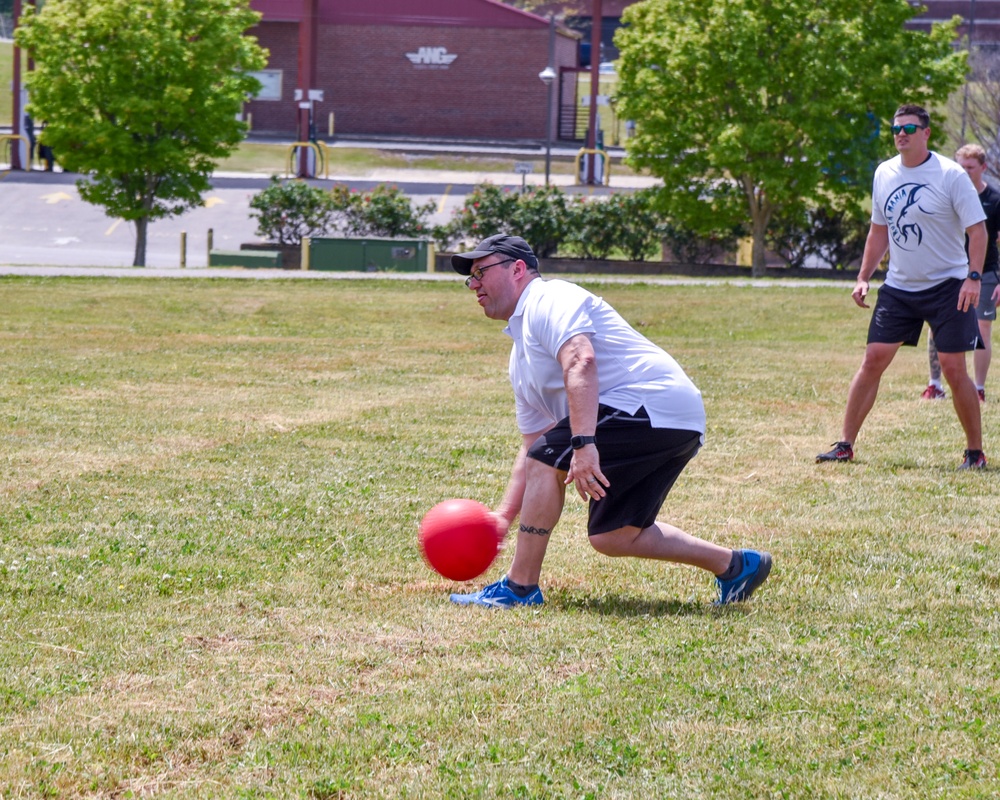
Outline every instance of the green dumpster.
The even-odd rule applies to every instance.
[[[358,239],[320,237],[311,239],[309,262],[311,270],[376,272],[374,271],[425,272],[429,270],[430,244],[428,240],[412,240],[377,238]]]
[[[282,268],[282,255],[281,251],[263,250],[241,250],[237,251],[217,250],[212,249],[209,254],[209,266],[213,267],[226,266],[231,266],[249,268]]]

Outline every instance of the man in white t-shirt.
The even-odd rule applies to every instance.
[[[878,165],[873,182],[872,220],[853,297],[856,304],[865,309],[870,279],[888,249],[890,265],[870,322],[865,357],[850,386],[841,439],[831,450],[816,457],[817,462],[853,460],[854,441],[877,396],[880,380],[901,345],[916,346],[925,321],[933,331],[943,373],[952,391],[953,403],[967,440],[962,469],[983,469],[987,462],[982,450],[981,418],[978,395],[966,367],[966,353],[982,347],[976,312],[987,240],[985,214],[973,184],[959,164],[929,150],[930,122],[928,113],[918,105],[903,105],[895,112],[892,131],[899,155]],[[968,235],[968,255],[963,235]]]
[[[583,499],[589,499],[588,533],[591,546],[605,555],[656,559],[700,567],[717,576],[720,604],[745,600],[765,581],[771,568],[771,555],[752,550],[733,550],[694,537],[655,519],[672,485],[703,442],[706,421],[700,393],[673,358],[635,330],[605,301],[571,282],[540,279],[537,258],[522,237],[497,234],[484,240],[474,251],[451,257],[454,270],[469,277],[466,282],[488,318],[507,321],[505,332],[513,341],[508,367],[522,443],[502,502],[494,514],[499,538],[503,538],[516,518],[519,525],[513,561],[505,577],[475,593],[450,595],[456,604],[501,607],[542,604],[543,598],[538,583],[549,537],[561,514],[567,485],[573,484]]]

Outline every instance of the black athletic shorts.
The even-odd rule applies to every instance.
[[[592,536],[630,526],[645,528],[653,524],[670,490],[688,462],[696,455],[701,445],[701,436],[699,432],[652,427],[647,412],[641,407],[634,416],[603,404],[599,406],[596,438],[601,470],[610,483],[603,498],[590,500],[589,509],[588,534]],[[544,434],[532,446],[526,455],[562,471],[568,471],[573,451],[570,444],[571,430],[567,417]]]
[[[917,345],[924,322],[929,323],[937,350],[944,353],[962,352],[985,348],[980,336],[975,306],[962,312],[957,309],[959,292],[963,281],[959,279],[949,279],[929,289],[913,292],[900,290],[884,285],[879,288],[877,301],[869,326],[867,343],[901,343],[910,346]]]

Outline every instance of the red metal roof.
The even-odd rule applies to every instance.
[[[473,27],[480,28],[536,28],[549,24],[546,19],[492,0],[318,0],[318,18],[322,24],[351,25],[381,25]],[[251,8],[263,14],[263,22],[298,22],[302,17],[303,0],[251,0]]]

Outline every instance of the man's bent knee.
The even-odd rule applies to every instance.
[[[589,542],[594,549],[603,555],[611,557],[619,557],[631,555],[632,546],[641,531],[638,527],[628,526],[616,530],[589,536]]]

